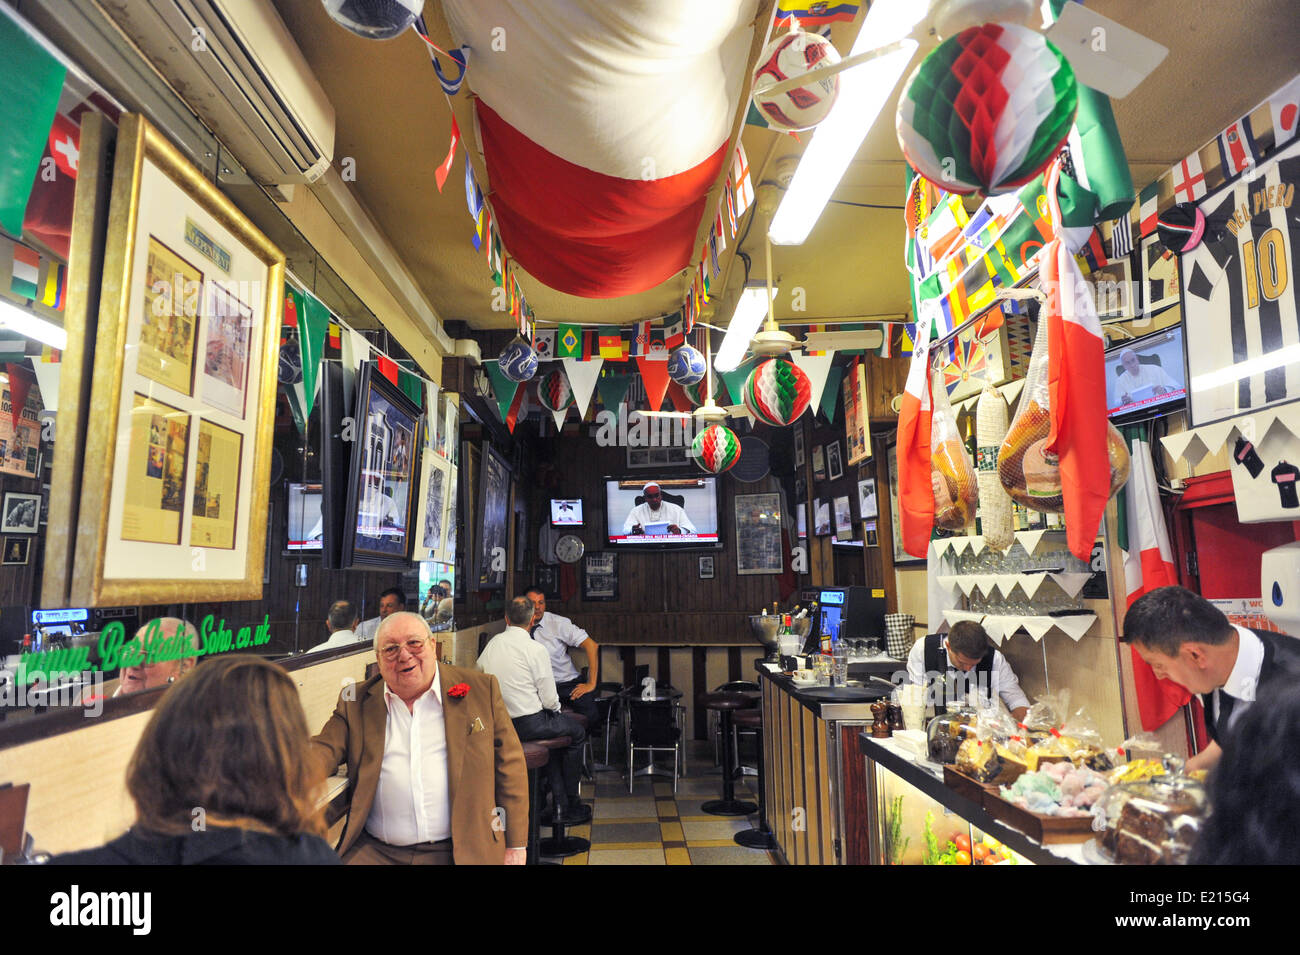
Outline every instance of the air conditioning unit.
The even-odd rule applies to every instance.
[[[334,109],[283,21],[268,0],[100,0],[103,8],[257,182],[269,185],[311,183],[320,178],[332,163],[336,124]]]

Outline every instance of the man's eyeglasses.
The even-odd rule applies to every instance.
[[[380,653],[386,661],[395,661],[400,655],[401,650],[404,646],[412,655],[419,655],[427,645],[429,638],[414,638],[403,643],[388,644],[380,649]]]

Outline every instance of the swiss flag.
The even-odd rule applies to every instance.
[[[68,259],[79,154],[79,125],[65,115],[56,114],[33,188],[29,199],[24,221],[24,235],[36,238],[62,259]]]

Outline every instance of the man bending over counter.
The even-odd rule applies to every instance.
[[[993,645],[983,627],[974,621],[961,621],[952,626],[948,634],[930,634],[913,644],[907,663],[909,682],[928,687],[932,680],[936,684],[935,705],[936,713],[945,713],[948,705],[958,706],[967,701],[969,691],[976,691],[991,701],[995,694],[1000,697],[1017,721],[1023,721],[1028,712],[1029,702],[1007,660]]]

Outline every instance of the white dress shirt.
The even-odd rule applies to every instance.
[[[696,533],[696,528],[687,516],[683,508],[669,501],[661,501],[659,509],[653,511],[648,503],[643,503],[632,508],[624,523],[623,534],[630,534],[634,525],[640,525],[644,530],[649,524],[658,523],[676,524],[684,533]]]
[[[509,626],[488,643],[478,660],[478,669],[496,677],[509,715],[513,719],[535,714],[544,709],[556,712],[561,710],[550,662],[545,649],[520,627]]]
[[[579,679],[580,674],[568,652],[569,648],[581,646],[589,637],[586,631],[576,626],[569,618],[545,612],[537,626],[531,633],[533,639],[543,647],[548,655],[555,683],[560,684]]]
[[[379,625],[382,621],[381,617],[376,616],[363,621],[358,625],[355,632],[358,642],[363,640],[373,642],[377,632]]]
[[[365,828],[371,836],[390,845],[403,846],[444,840],[451,838],[451,802],[445,726],[439,679],[436,669],[431,689],[415,700],[413,711],[385,685],[384,692],[387,714],[384,751],[377,791]]]
[[[1019,685],[1018,679],[1004,656],[995,649],[990,674],[992,693],[1001,698],[1009,710],[1013,711],[1019,707],[1028,707],[1031,703]],[[924,686],[928,684],[924,661],[924,637],[914,643],[908,657],[907,666],[910,682]],[[952,669],[960,671],[948,655],[948,662]],[[944,653],[948,654],[945,637],[944,644]],[[974,680],[973,671],[969,678]]]
[[[1264,645],[1258,636],[1248,629],[1234,624],[1239,636],[1239,645],[1236,660],[1227,680],[1221,690],[1236,699],[1229,714],[1226,725],[1221,728],[1216,727],[1216,735],[1226,733],[1255,700],[1258,682],[1264,658]],[[1220,712],[1220,702],[1217,698],[1220,690],[1216,689],[1216,713]]]
[[[313,652],[331,649],[343,646],[353,645],[363,640],[355,632],[349,629],[334,631],[326,641],[311,648],[306,652]]]

